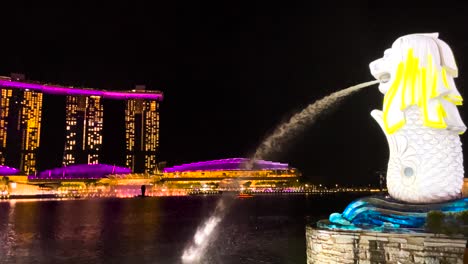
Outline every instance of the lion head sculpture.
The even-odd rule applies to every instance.
[[[438,38],[438,33],[432,34],[417,34],[407,35],[399,38],[393,43],[392,47],[384,52],[384,57],[370,63],[371,74],[377,79],[381,80],[379,90],[384,94],[383,115],[384,130],[388,134],[392,134],[405,125],[405,118],[404,111],[409,107],[415,105],[421,110],[424,126],[433,128],[453,130],[460,134],[467,130],[458,112],[456,105],[462,105],[462,99],[456,87],[453,79],[458,76],[458,71],[452,51],[446,43]]]

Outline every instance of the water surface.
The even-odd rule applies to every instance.
[[[203,196],[115,199],[57,200],[41,201],[13,200],[0,202],[0,263],[181,263],[180,258],[184,248],[192,239],[196,228],[211,214],[220,196]],[[244,199],[237,199],[224,219],[219,225],[205,257],[202,263],[306,263],[304,230],[306,222],[326,218],[331,212],[340,211],[359,195],[257,195],[252,198]]]

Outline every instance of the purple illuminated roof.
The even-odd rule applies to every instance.
[[[1,166],[0,164],[0,174],[1,176],[8,175],[14,175],[19,173],[19,170],[17,169],[6,166]]]
[[[28,176],[28,178],[33,180],[36,179],[99,179],[111,174],[127,174],[131,173],[131,169],[127,168],[104,164],[80,164],[76,165],[72,165],[65,167],[57,168],[49,170],[43,171],[35,175]]]
[[[34,83],[22,82],[0,79],[0,86],[4,87],[35,90],[50,94],[74,95],[93,96],[100,96],[104,98],[115,99],[143,99],[156,100],[160,101],[164,98],[162,92],[158,91],[142,91],[138,90],[126,91],[114,91],[98,90],[86,88],[80,88],[66,87],[57,85],[39,84]]]
[[[199,171],[204,171],[227,170],[245,170],[245,164],[250,160],[246,158],[232,158],[230,159],[226,159],[207,161],[199,162],[184,164],[164,169],[164,172],[176,172]],[[287,163],[283,163],[261,160],[256,160],[253,165],[253,170],[285,170],[290,169]]]

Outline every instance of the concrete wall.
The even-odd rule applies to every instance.
[[[451,238],[441,235],[436,236],[433,234],[397,234],[355,231],[339,231],[315,229],[309,226],[306,228],[307,258],[307,263],[341,263],[345,264],[348,263],[386,263],[391,264],[406,263],[447,264],[458,263],[463,264],[463,256],[465,251],[466,239],[462,238]]]

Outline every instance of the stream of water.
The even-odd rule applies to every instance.
[[[337,105],[346,97],[366,87],[379,83],[379,80],[366,82],[340,90],[312,103],[301,111],[295,114],[288,120],[277,127],[272,134],[266,137],[258,147],[249,162],[245,165],[247,169],[252,169],[255,160],[267,158],[271,153],[280,151],[290,139],[306,128],[314,124],[319,116]],[[201,225],[197,229],[192,242],[186,247],[182,255],[182,261],[185,263],[197,263],[204,255],[212,237],[213,232],[221,221],[229,208],[233,200],[232,196],[227,196],[223,195],[219,200],[215,210],[207,220]]]

